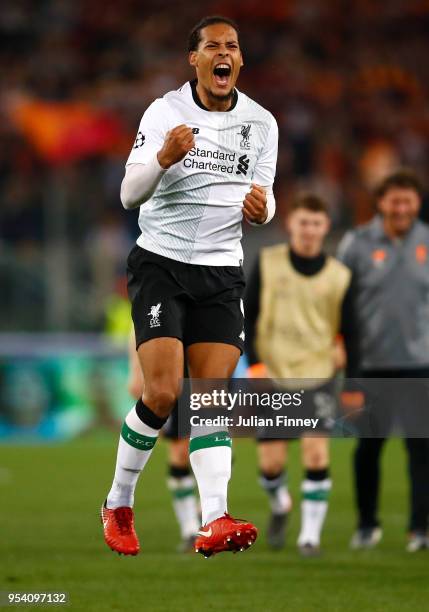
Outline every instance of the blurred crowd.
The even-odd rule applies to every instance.
[[[429,0],[331,0],[324,2],[317,0],[217,0],[195,3],[184,0],[102,0],[3,0],[0,16],[0,280],[2,286],[1,329],[96,329],[103,325],[103,303],[115,288],[128,250],[137,235],[136,214],[123,211],[118,196],[125,163],[142,113],[152,100],[193,77],[186,59],[187,34],[196,21],[206,14],[223,14],[238,21],[245,63],[238,87],[272,111],[281,127],[278,172],[275,188],[280,221],[296,189],[309,188],[329,200],[335,228],[340,232],[347,226],[367,220],[373,213],[370,191],[374,181],[400,163],[414,167],[423,177],[429,160],[429,114],[427,105]],[[85,149],[74,137],[80,130],[91,137]],[[71,144],[74,155],[63,154]],[[63,129],[70,117],[69,132]]]

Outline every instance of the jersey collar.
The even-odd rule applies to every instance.
[[[197,83],[197,79],[193,79],[195,80],[189,81],[190,85],[193,99],[196,105],[206,111],[211,112],[202,102],[199,97],[196,89]],[[234,88],[232,100],[232,104],[228,110],[223,112],[229,112],[234,109],[237,103],[238,99],[238,94],[236,89]]]

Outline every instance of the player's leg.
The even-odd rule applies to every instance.
[[[203,525],[208,523],[221,516],[227,511],[227,488],[231,473],[231,440],[225,428],[215,427],[206,428],[200,427],[192,427],[190,445],[190,460],[197,481],[201,499],[202,519]],[[238,348],[231,345],[216,343],[197,343],[188,347],[187,353],[190,375],[192,379],[224,379],[229,380],[238,362],[240,352]]]
[[[200,427],[191,428],[190,453],[190,460],[197,482],[200,495],[203,527],[195,543],[195,549],[206,556],[226,550],[238,551],[249,547],[256,538],[257,530],[251,523],[231,518],[227,512],[227,490],[231,472],[231,439],[227,430],[221,427]],[[230,379],[240,357],[240,349],[232,344],[214,343],[194,343],[188,347],[187,355],[191,378],[196,379]]]
[[[122,554],[137,554],[139,550],[139,543],[134,527],[134,519],[131,507],[132,503],[129,498],[133,496],[133,492],[124,499],[124,505],[115,506],[110,509],[106,508],[107,498],[101,510],[101,516],[103,524],[105,541],[112,549]],[[135,345],[135,335],[133,327],[129,335],[128,348],[128,356],[129,372],[127,386],[129,393],[137,401],[143,393],[143,377]],[[108,496],[115,498],[115,491],[119,497],[122,490],[133,491],[140,472],[136,470],[122,470],[119,461],[124,444],[120,436],[117,458],[117,462],[114,479],[114,483]],[[111,503],[115,504],[115,500],[110,499]]]
[[[427,438],[408,438],[405,440],[408,453],[408,466],[410,482],[410,511],[409,534],[409,541],[407,545],[407,552],[414,552],[429,548],[429,539],[427,535],[429,524],[429,442]]]
[[[138,399],[136,404],[126,416],[121,432],[119,443],[114,481],[107,498],[106,507],[112,509],[123,506],[133,507],[135,487],[139,476],[147,462],[158,437],[159,431],[165,422],[176,401],[180,391],[180,383],[183,371],[183,350],[181,342],[174,338],[156,338],[140,345],[138,352],[145,382],[142,398]],[[162,363],[170,363],[170,368],[162,367]]]
[[[169,455],[167,485],[171,493],[173,507],[179,526],[182,540],[178,548],[179,552],[186,552],[193,549],[194,541],[199,528],[200,522],[198,506],[196,495],[196,485],[189,461],[189,437],[179,439],[178,430],[177,404],[162,431],[163,436],[169,441],[168,450]],[[134,330],[131,331],[129,342],[129,367],[128,388],[129,392],[137,401],[143,394],[143,376],[136,349]]]
[[[284,547],[287,518],[292,506],[292,502],[289,493],[287,485],[287,471],[286,467],[287,457],[287,441],[283,440],[264,438],[258,437],[258,457],[260,476],[260,484],[268,496],[271,512],[267,530],[267,539],[268,543],[272,548],[279,549]]]
[[[129,336],[128,345],[128,377],[127,386],[129,394],[137,401],[143,395],[143,384],[144,386],[143,376],[136,347],[136,344],[134,328],[132,328]]]
[[[139,547],[137,537],[134,530],[132,509],[134,501],[134,492],[139,477],[148,461],[161,429],[179,396],[183,374],[183,345],[178,338],[155,338],[141,344],[137,350],[145,381],[143,395],[127,415],[123,424],[119,440],[114,478],[113,483],[102,510],[102,517],[106,542],[112,549],[125,554],[137,554]]]
[[[305,471],[305,476],[302,483],[301,522],[301,528],[298,539],[298,546],[302,554],[307,556],[318,554],[320,549],[320,537],[327,512],[329,495],[331,488],[331,481],[329,473],[329,438],[323,437],[304,436],[301,440],[302,463]]]
[[[428,403],[428,395],[427,380],[429,373],[426,369],[409,373],[409,378],[417,377],[421,380],[404,380],[400,389],[402,401],[398,401],[397,414],[397,420],[401,425],[408,457],[409,493],[409,506],[410,512],[408,528],[408,540],[406,548],[407,552],[415,552],[429,548],[429,428],[427,407]]]
[[[161,428],[165,423],[179,396],[183,377],[184,360],[182,339],[188,297],[183,284],[183,265],[145,250],[136,245],[130,252],[127,262],[128,293],[131,302],[136,344],[144,381],[143,395],[126,417],[120,436],[114,482],[102,511],[105,540],[115,550],[120,550],[125,528],[132,532],[132,506],[137,479],[147,463]],[[137,545],[132,550],[138,549],[137,537],[132,533]]]
[[[178,409],[176,405],[163,430],[163,434],[169,442],[169,460],[167,484],[172,496],[173,509],[180,528],[181,542],[178,548],[178,552],[187,552],[193,549],[194,541],[200,525],[199,508],[196,493],[196,485],[189,461],[189,436],[179,438],[178,415]]]
[[[361,438],[358,442],[354,456],[354,477],[355,491],[358,514],[358,527],[352,538],[350,545],[352,549],[366,548],[370,548],[378,544],[382,536],[382,532],[377,516],[380,476],[380,458],[385,438]]]
[[[244,321],[243,296],[245,284],[242,266],[196,266],[192,274],[192,286],[193,304],[186,313],[184,344],[187,348],[187,359],[192,379],[203,379],[205,386],[210,385],[210,379],[222,379],[227,383],[235,369],[244,346]],[[234,519],[227,514],[227,490],[231,472],[231,439],[226,427],[191,427],[190,458],[200,493],[203,526],[195,543],[195,549],[207,555],[227,550],[243,550],[251,545],[257,536],[257,530],[252,524]]]

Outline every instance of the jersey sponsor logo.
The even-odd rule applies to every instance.
[[[425,264],[427,260],[428,250],[425,244],[420,244],[416,246],[415,253],[416,261],[421,264]]]
[[[191,157],[195,157],[208,158],[217,160],[222,161],[234,162],[236,158],[236,153],[232,152],[233,153],[226,153],[219,150],[213,150],[195,147],[189,151],[188,156]]]
[[[236,153],[226,153],[222,151],[194,147],[183,160],[183,164],[185,168],[203,170],[217,171],[224,173],[233,174],[234,168],[234,163],[236,159]],[[202,160],[193,158],[205,158]]]
[[[238,163],[236,173],[237,175],[242,174],[246,176],[247,174],[248,169],[250,161],[247,155],[243,155],[238,158]]]
[[[143,133],[140,130],[137,134],[137,136],[134,144],[133,149],[137,149],[143,146],[145,141],[145,137]]]
[[[158,327],[161,325],[160,320],[160,314],[162,313],[161,308],[161,303],[156,304],[158,305],[153,305],[150,310],[147,314],[151,317],[149,324],[150,328]]]
[[[222,151],[206,149],[195,147],[189,151],[189,152],[182,162],[185,168],[192,169],[215,171],[230,174],[234,174],[234,168],[237,175],[243,174],[246,177],[250,163],[250,159],[247,154],[242,155],[237,158],[238,153],[226,153]],[[198,158],[206,158],[201,160]]]
[[[240,148],[242,149],[249,150],[250,148],[250,136],[251,124],[245,124],[243,125],[242,125],[240,130],[241,131],[237,134],[240,135],[242,139],[240,143]]]

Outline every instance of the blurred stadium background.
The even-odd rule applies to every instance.
[[[132,402],[126,391],[128,310],[124,282],[125,258],[137,235],[137,213],[123,211],[118,197],[125,164],[142,113],[152,100],[193,76],[186,62],[186,36],[193,24],[206,14],[224,14],[239,22],[245,62],[238,87],[272,111],[280,124],[280,146],[276,190],[278,217],[261,231],[243,227],[247,268],[262,245],[283,239],[283,219],[295,190],[310,188],[329,200],[334,227],[330,250],[348,227],[369,219],[373,213],[370,191],[375,181],[400,163],[413,167],[424,179],[429,161],[428,56],[429,4],[426,0],[327,0],[240,0],[191,3],[181,0],[103,0],[3,0],[0,17],[0,484],[4,552],[0,588],[21,590],[43,588],[69,590],[75,610],[176,610],[180,603],[188,608],[247,610],[264,606],[269,610],[404,610],[427,607],[427,560],[406,557],[403,551],[406,497],[403,459],[399,444],[392,444],[386,456],[384,503],[386,538],[380,550],[355,556],[346,549],[354,523],[349,464],[351,445],[343,440],[333,444],[334,496],[326,532],[326,559],[301,562],[293,549],[297,517],[291,529],[290,552],[271,554],[263,543],[246,558],[205,561],[176,557],[167,546],[176,529],[164,485],[163,448],[142,480],[138,501],[142,511],[144,554],[137,561],[107,556],[95,515],[113,468],[117,424]],[[254,451],[251,442],[237,442],[236,474],[230,488],[238,511],[263,525],[266,505],[257,487]],[[150,500],[142,494],[146,484],[156,493]],[[295,448],[295,491],[296,501],[298,471]],[[67,443],[43,447],[46,441]],[[429,217],[426,201],[421,216]]]

